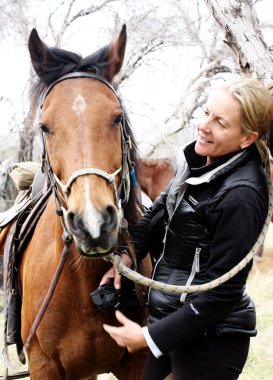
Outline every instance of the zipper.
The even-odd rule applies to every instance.
[[[154,276],[158,265],[164,255],[166,242],[166,238],[169,225],[169,223],[166,225],[165,232],[163,240],[163,248],[162,253],[156,263],[154,268],[152,276],[152,281],[154,278]],[[147,299],[148,305],[149,303],[150,297],[151,287],[149,287]]]
[[[195,250],[195,254],[191,270],[191,272],[185,285],[186,286],[190,286],[194,278],[196,273],[200,272],[200,256],[201,248],[197,247]],[[182,293],[182,294],[180,298],[180,302],[185,302],[186,296],[187,298],[187,293]]]

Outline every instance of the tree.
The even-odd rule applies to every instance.
[[[238,62],[243,73],[258,78],[272,90],[273,68],[272,56],[269,48],[264,41],[260,27],[258,18],[254,8],[252,0],[204,0],[217,23],[225,33],[225,38],[224,42],[231,48]],[[273,156],[273,125],[268,136],[269,142],[269,150]]]
[[[121,74],[117,80],[121,93],[126,99],[126,104],[135,129],[144,131],[137,136],[142,155],[149,157],[167,156],[173,153],[175,147],[193,137],[195,120],[206,95],[206,88],[212,83],[242,70],[251,74],[257,72],[259,79],[267,72],[264,68],[270,65],[270,52],[267,48],[262,64],[260,61],[262,48],[266,49],[255,13],[250,1],[231,0],[183,2],[179,0],[171,0],[167,2],[157,2],[129,0],[93,0],[92,5],[84,0],[58,0],[54,2],[33,0],[15,0],[0,6],[2,15],[16,14],[16,24],[8,23],[9,18],[0,15],[2,23],[0,28],[2,40],[12,36],[13,40],[25,45],[31,28],[37,24],[39,33],[48,44],[70,49],[69,42],[77,34],[79,47],[71,45],[72,49],[82,50],[82,46],[91,47],[90,43],[95,43],[90,36],[92,28],[100,31],[97,48],[101,46],[101,40],[108,42],[113,33],[113,29],[119,29],[123,23],[127,23],[128,39],[125,61]],[[20,120],[12,120],[13,128],[20,131],[20,160],[32,160],[32,147],[36,134],[34,123],[34,116],[24,100],[24,117]],[[226,12],[230,11],[228,28],[226,20],[222,22],[226,43],[224,45],[218,27],[208,11],[221,15],[221,8]],[[241,24],[233,35],[241,35],[236,38],[232,35],[234,26],[231,21],[237,11],[236,22]],[[169,87],[168,92],[164,92],[164,81]],[[29,86],[33,77],[33,72],[29,73]],[[253,25],[252,29],[246,24],[246,19]],[[38,2],[42,12],[37,13]],[[237,51],[235,60],[232,51]],[[165,100],[163,108],[159,105]],[[255,47],[259,53],[255,55]]]
[[[273,64],[271,54],[263,38],[257,15],[252,0],[204,0],[217,23],[225,33],[225,38],[224,42],[231,48],[238,62],[243,73],[256,77],[264,83],[270,81],[273,77]]]

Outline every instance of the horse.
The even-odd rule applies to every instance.
[[[143,192],[154,202],[158,196],[164,189],[172,178],[174,174],[174,166],[171,160],[166,158],[162,159],[146,159],[142,158],[140,160],[138,181]]]
[[[111,372],[120,380],[136,380],[140,378],[147,350],[131,354],[114,342],[104,330],[102,325],[115,323],[114,310],[102,312],[91,302],[90,295],[98,286],[103,275],[112,264],[103,259],[112,252],[130,245],[129,233],[141,217],[141,205],[137,198],[138,190],[135,186],[134,172],[138,171],[138,154],[135,141],[125,110],[114,86],[114,78],[121,68],[124,58],[127,34],[125,24],[120,33],[112,42],[85,58],[73,52],[47,46],[41,39],[36,29],[31,30],[28,45],[31,61],[38,78],[31,91],[32,106],[40,111],[39,122],[43,144],[43,169],[52,188],[52,193],[30,240],[24,250],[19,270],[22,293],[21,332],[23,342],[27,343],[32,325],[50,286],[68,239],[70,243],[69,252],[54,293],[27,350],[29,361],[30,378],[34,380],[47,379],[61,380],[82,379],[96,379],[98,374]],[[124,313],[140,324],[146,323],[148,309],[138,304],[134,306],[121,306]],[[151,262],[146,261],[146,272],[150,274]]]

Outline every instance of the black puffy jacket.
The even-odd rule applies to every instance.
[[[156,249],[164,249],[154,269],[154,279],[165,283],[181,285],[200,284],[208,282],[221,276],[231,269],[244,258],[255,242],[263,225],[267,213],[268,197],[266,178],[260,162],[259,154],[255,146],[221,158],[208,166],[204,166],[204,158],[194,154],[194,142],[184,149],[185,159],[169,187],[162,193],[153,206],[144,216],[134,234],[134,240],[139,261],[150,250],[155,248],[153,241],[157,240]],[[149,296],[150,319],[151,323],[148,328],[151,337],[162,352],[166,352],[198,336],[206,334],[246,334],[252,336],[256,334],[255,325],[255,312],[253,303],[245,292],[246,279],[252,264],[250,263],[235,276],[225,283],[204,293],[195,294],[171,295],[151,288]],[[164,243],[162,246],[162,222],[159,229],[149,230],[153,220],[164,209],[164,221],[166,225]]]

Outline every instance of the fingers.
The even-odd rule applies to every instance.
[[[111,267],[103,276],[100,282],[99,286],[107,284],[110,284],[114,278],[114,286],[116,289],[120,289],[121,287],[121,275],[117,273],[114,267]]]
[[[107,325],[108,324],[103,324],[103,327],[105,331],[109,333],[112,338],[120,345],[125,346],[124,341],[123,343],[124,328],[126,323],[130,322],[130,320],[124,316],[121,312],[117,310],[116,312],[115,312],[117,320],[124,326],[119,327]]]
[[[121,275],[116,272],[114,278],[114,285],[115,289],[120,289],[121,287]]]
[[[103,327],[106,332],[111,336],[111,338],[115,340],[118,345],[122,347],[126,347],[125,343],[124,342],[123,337],[120,333],[120,327],[116,327],[105,324],[103,324]]]
[[[119,346],[123,347],[127,347],[129,352],[133,352],[142,348],[147,347],[147,343],[144,337],[143,331],[140,325],[132,321],[119,311],[116,311],[116,319],[120,322],[122,326],[116,327],[117,326],[112,326],[105,324],[103,326],[104,330],[114,339]]]
[[[109,284],[111,281],[115,276],[116,272],[114,267],[111,267],[103,276],[101,280],[99,285],[101,286],[102,285]]]
[[[115,313],[117,320],[123,325],[127,324],[125,323],[129,323],[131,322],[123,313],[118,310],[116,310]]]

